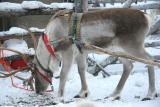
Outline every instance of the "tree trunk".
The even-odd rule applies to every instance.
[[[88,0],[83,0],[83,7],[82,5],[83,9],[83,12],[87,12],[88,10]]]
[[[110,74],[105,71],[104,68],[109,65],[112,64],[116,63],[118,59],[118,57],[111,56],[107,58],[100,63],[99,64],[95,61],[92,59],[88,57],[88,61],[89,59],[88,63],[92,63],[94,64],[89,64],[93,66],[88,66],[88,70],[87,71],[95,76],[97,76],[100,71],[102,71],[103,72],[105,76],[110,76]]]
[[[160,27],[160,17],[151,27],[149,32],[148,35],[150,35],[156,32]]]
[[[133,3],[133,0],[128,0],[124,3],[123,8],[130,8],[132,3]]]

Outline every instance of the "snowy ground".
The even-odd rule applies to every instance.
[[[111,94],[114,89],[120,78],[120,75],[112,75],[111,77],[105,78],[104,78],[100,75],[96,77],[94,77],[91,75],[87,73],[87,80],[90,92],[89,98],[87,99],[92,101],[95,103],[100,107],[105,107],[109,106],[116,107],[122,107],[120,106],[127,107],[135,107],[133,106],[140,107],[159,107],[160,105],[160,70],[156,68],[156,87],[158,94],[159,97],[154,100],[148,101],[143,101],[142,103],[141,99],[147,94],[148,82],[147,74],[146,69],[143,64],[137,63],[136,63],[133,71],[139,71],[131,74],[126,84],[122,93],[121,99],[117,101],[111,101],[102,99],[110,94]],[[54,99],[56,96],[58,88],[59,80],[57,79],[53,79],[53,83],[55,88],[54,92],[47,92],[43,95],[38,95],[34,93],[36,92],[31,92],[19,89],[12,87],[10,79],[6,79],[0,79],[0,84],[1,88],[0,95],[0,106],[50,106],[54,106]],[[80,82],[76,67],[76,65],[73,65],[71,72],[67,81],[66,87],[65,98],[66,101],[70,101],[73,97],[79,91],[80,87]],[[77,106],[77,101],[66,104],[62,104],[55,105],[58,107],[75,107],[76,104]],[[119,65],[114,65],[109,67],[110,73],[112,70],[121,71],[123,66]]]
[[[147,70],[144,64],[138,63],[134,63],[134,68],[122,92],[121,99],[117,101],[112,101],[105,99],[104,98],[108,96],[112,93],[116,86],[119,80],[123,69],[121,64],[117,64],[109,66],[106,69],[108,72],[114,74],[112,76],[104,78],[101,74],[96,77],[95,77],[88,73],[86,73],[87,81],[89,88],[90,94],[88,98],[87,99],[95,104],[99,107],[131,107],[159,107],[160,105],[160,69],[156,68],[155,66],[156,74],[156,87],[158,96],[156,99],[149,101],[141,101],[142,97],[143,99],[147,93],[148,85],[148,76],[146,70]],[[53,92],[47,92],[43,94],[45,95],[38,95],[34,92],[19,89],[15,88],[12,86],[10,78],[8,78],[0,79],[0,106],[47,106],[52,107],[50,106],[63,107],[76,107],[80,100],[76,99],[73,99],[74,95],[78,93],[80,89],[80,81],[77,70],[76,64],[74,64],[72,68],[69,76],[67,81],[65,95],[65,101],[70,103],[62,104],[64,103],[62,103],[55,105],[54,100],[56,97],[58,88],[59,80],[60,79],[53,79],[53,83],[55,91]],[[148,51],[153,55],[159,55],[160,53],[159,49],[151,48],[147,48],[147,52]],[[19,81],[15,79],[14,80],[17,84]],[[149,42],[155,41],[153,40],[146,40]],[[98,59],[102,57],[96,57],[96,55],[93,56]],[[17,46],[20,47],[19,43]],[[13,47],[12,42],[11,45]],[[20,46],[24,46],[26,45],[22,45]],[[16,44],[15,47],[16,49]],[[21,49],[23,48],[18,48]],[[22,74],[25,75],[27,74]]]
[[[147,93],[148,85],[148,76],[146,70],[147,70],[144,64],[139,63],[135,63],[134,68],[122,92],[121,99],[116,101],[112,101],[105,99],[104,98],[110,95],[114,90],[120,78],[123,69],[121,64],[117,64],[109,66],[105,69],[110,73],[115,75],[105,78],[104,79],[102,75],[99,75],[95,77],[88,73],[86,73],[87,81],[90,93],[89,97],[87,99],[95,104],[99,107],[160,107],[160,69],[159,69],[155,67],[156,73],[156,87],[158,96],[156,99],[148,101],[141,101],[142,97],[143,99]],[[54,79],[53,78],[54,92],[47,92],[42,95],[38,95],[34,92],[32,91],[28,91],[16,88],[12,86],[10,78],[8,78],[0,79],[0,106],[25,106],[29,107],[36,106],[63,107],[76,107],[80,100],[76,99],[73,99],[74,95],[78,93],[80,89],[80,80],[77,71],[76,64],[74,64],[72,68],[69,76],[67,81],[65,95],[65,101],[71,101],[71,102],[65,104],[61,103],[55,105],[54,100],[56,97],[58,88],[59,80],[60,79]],[[57,9],[58,8],[63,8],[72,9],[74,5],[70,4],[62,4],[60,5],[56,3],[54,3],[47,5],[40,2],[35,1],[31,2],[26,2],[26,1],[21,4],[15,4],[6,2],[4,3],[0,3],[0,10],[3,11],[8,11],[13,9],[19,11],[17,10],[25,11],[25,9],[49,8]],[[23,42],[18,42],[17,47],[16,45],[12,43],[10,44],[13,50],[13,48],[19,49],[24,52],[30,53],[33,50],[27,49],[26,51],[26,44]],[[153,55],[160,55],[160,49],[150,48],[146,50],[151,53]],[[0,35],[8,34],[8,32],[1,32]],[[17,83],[21,82],[15,79],[14,79],[16,83]],[[94,56],[98,59],[96,60],[102,60],[98,57]],[[12,29],[10,32],[15,30],[16,29]],[[106,7],[112,7],[107,5],[106,5]],[[120,6],[119,4],[116,6]],[[24,74],[22,75],[26,75],[28,74]],[[6,54],[8,53],[7,51]]]

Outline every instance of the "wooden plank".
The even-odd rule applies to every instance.
[[[4,36],[0,36],[0,41],[2,42],[9,39],[24,39],[31,38],[30,34],[28,33],[26,34],[5,34]],[[42,32],[32,32],[36,35],[34,36],[38,36],[42,35]]]
[[[52,15],[60,9],[55,10],[51,9],[34,9],[32,10],[19,11],[15,10],[3,11],[0,10],[0,17],[4,17],[5,16],[6,17],[19,16],[35,15]]]

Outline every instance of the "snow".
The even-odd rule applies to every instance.
[[[148,75],[146,71],[147,69],[144,64],[136,62],[134,66],[133,70],[130,76],[125,85],[121,95],[121,99],[116,101],[112,101],[104,98],[110,95],[114,90],[120,78],[123,69],[121,64],[116,64],[108,66],[105,70],[112,74],[110,77],[104,78],[100,73],[96,78],[90,74],[86,72],[87,82],[89,88],[90,94],[86,100],[90,101],[90,102],[98,107],[160,107],[160,70],[155,66],[156,82],[156,89],[158,93],[158,97],[153,100],[147,101],[141,101],[141,99],[145,97],[147,93],[148,85]],[[65,102],[72,100],[74,101],[66,104],[60,103],[54,106],[54,99],[56,98],[58,91],[59,79],[53,78],[54,92],[46,92],[42,95],[37,95],[35,92],[19,89],[12,86],[10,78],[0,78],[0,106],[27,106],[31,107],[33,106],[40,107],[38,106],[55,107],[75,107],[82,101],[79,99],[73,99],[74,95],[78,93],[80,89],[80,80],[77,69],[77,65],[73,64],[67,80],[65,94]],[[21,4],[11,3],[6,2],[0,3],[0,11],[8,11],[14,9],[24,11],[24,9],[28,9],[47,8],[49,7],[54,9],[57,8],[63,8],[72,9],[74,4],[62,3],[63,4],[57,3],[53,3],[49,5],[44,4],[38,1],[25,1]],[[4,47],[14,49],[24,53],[34,54],[34,50],[29,48],[24,40],[12,39],[13,40],[8,40],[4,42]],[[6,34],[15,34],[17,33],[26,35],[27,31],[21,28],[13,27],[8,31],[0,32],[0,36],[4,36]],[[146,48],[147,51],[153,55],[160,55],[160,50],[155,48]],[[103,60],[106,56],[104,55],[90,54],[95,60],[99,62]],[[32,32],[44,31],[44,29],[30,28]],[[11,52],[4,51],[4,53],[7,57],[14,54]],[[14,77],[14,82],[18,85],[22,83]],[[156,40],[148,38],[147,37],[146,42],[152,42]],[[28,73],[24,73],[23,75],[28,76]],[[105,5],[110,8],[110,5]],[[121,6],[118,3],[117,6]],[[21,73],[17,75],[22,75]]]
[[[135,3],[132,4],[132,6],[137,6],[138,7],[142,5],[152,4],[159,3],[158,1],[149,1],[145,2],[138,2],[137,4]]]
[[[23,12],[27,10],[34,9],[44,9],[48,8],[55,9],[73,9],[73,5],[74,7],[73,3],[57,3],[45,4],[39,1],[23,1],[21,4],[17,3],[3,2],[0,3],[0,11],[12,11],[12,10],[16,11]]]
[[[114,7],[118,8],[122,8],[122,4],[120,3],[115,3],[114,5],[107,3],[105,5],[106,8],[116,8]],[[100,4],[101,7],[103,7],[103,4]]]
[[[44,32],[45,30],[46,29],[41,29],[33,27],[28,28],[33,32]]]
[[[40,9],[43,8],[41,9],[46,8],[50,6],[39,1],[23,1],[21,5],[23,9]]]
[[[148,84],[147,77],[147,72],[143,71],[130,75],[130,76],[126,84],[122,93],[121,100],[117,101],[112,101],[105,99],[106,100],[102,99],[112,93],[118,82],[120,78],[120,75],[112,75],[111,77],[105,78],[103,78],[100,74],[98,77],[94,77],[91,75],[87,73],[87,75],[86,75],[90,93],[89,97],[86,99],[93,102],[99,107],[105,107],[109,106],[114,107],[143,107],[159,107],[160,103],[160,99],[159,97],[153,100],[147,101],[140,101],[147,93]],[[52,103],[54,102],[54,98],[56,97],[58,88],[59,80],[57,79],[53,79],[53,83],[56,91],[47,93],[47,92],[43,95],[38,95],[33,92],[31,92],[14,88],[11,86],[10,79],[0,79],[0,86],[2,87],[0,93],[0,105],[17,106],[40,106],[44,105],[50,107],[52,107]],[[76,65],[73,65],[68,80],[67,79],[65,98],[66,101],[72,99],[75,94],[79,91],[80,87],[80,83]],[[160,70],[156,69],[156,84],[157,92],[159,92],[160,90]],[[76,101],[67,104],[63,104],[61,103],[55,106],[58,107],[75,107],[79,101],[80,100],[74,100]],[[102,100],[97,100],[97,99],[101,99]],[[54,104],[53,107],[55,107]]]
[[[73,5],[74,7],[73,3],[51,3],[50,7],[54,9],[56,8],[61,9],[73,9]]]
[[[107,3],[106,2],[105,7],[104,6],[103,2],[102,4],[101,2],[100,5],[101,8],[122,8],[123,6],[123,4],[121,3],[114,3],[114,5],[110,4],[111,3]],[[136,4],[137,3],[132,3],[131,7],[132,6],[138,6],[136,7],[141,6],[149,4],[158,3],[155,1],[147,1],[146,3],[144,2],[139,2]],[[90,6],[89,6],[89,8],[94,8]]]
[[[10,31],[4,31],[0,32],[0,36],[10,35],[15,34],[20,34],[24,35],[27,34],[27,31],[21,28],[16,27],[12,27],[8,30]]]
[[[8,30],[10,31],[4,31],[0,32],[0,36],[11,35],[24,35],[28,34],[28,31],[25,29],[17,27],[12,27]],[[44,29],[34,28],[36,27],[30,27],[32,28],[28,28],[33,32],[44,32]]]
[[[6,40],[3,45],[5,48],[12,49],[20,52],[23,53],[31,55],[34,55],[35,52],[33,48],[28,48],[28,47],[27,43],[23,40],[15,39],[9,39],[11,40]],[[9,51],[5,50],[3,51],[4,53],[4,57],[15,55],[16,55],[16,53]]]
[[[122,90],[121,99],[116,101],[112,101],[104,98],[110,95],[114,90],[120,78],[123,68],[122,69],[122,64],[117,64],[111,65],[106,68],[105,69],[111,74],[113,74],[109,77],[105,78],[100,74],[96,77],[95,77],[90,74],[86,72],[87,81],[90,93],[88,98],[86,100],[90,102],[98,107],[136,107],[159,107],[160,105],[160,97],[155,98],[154,100],[146,101],[141,101],[142,97],[143,99],[147,93],[148,85],[148,75],[146,71],[147,69],[144,64],[136,62],[135,64],[134,62],[134,68],[128,80],[127,81],[123,91]],[[1,88],[0,95],[0,106],[32,106],[61,107],[75,107],[82,101],[79,99],[73,99],[74,95],[78,93],[80,89],[80,80],[77,69],[77,65],[73,64],[67,80],[65,94],[65,101],[74,101],[66,104],[60,103],[56,105],[54,105],[54,98],[55,100],[58,92],[58,89],[59,79],[57,79],[53,78],[54,92],[46,92],[42,95],[37,95],[35,92],[19,89],[12,86],[10,78],[6,78],[0,79],[0,84]],[[24,40],[19,40],[13,39],[15,40],[11,40],[5,41],[4,46],[9,47],[7,48],[17,49],[17,50],[26,52],[28,49],[27,45]],[[155,67],[156,79],[156,87],[158,94],[159,97],[160,95],[160,69],[159,69]],[[100,61],[106,56],[95,55],[97,54],[91,54],[95,59]],[[19,87],[23,83],[15,78],[14,79],[14,83],[16,83]],[[158,49],[153,52],[160,54]],[[151,54],[154,48],[148,50]],[[28,76],[29,75],[24,73],[23,75],[24,75]],[[23,74],[19,74],[17,75],[21,75]],[[7,53],[4,54],[8,54],[8,51]]]
[[[74,5],[73,3],[57,3],[45,4],[39,1],[24,1],[20,4],[16,3],[4,2],[0,3],[0,11],[13,11],[11,10],[17,11],[21,11],[21,12],[32,9],[73,9]],[[118,7],[120,8],[124,5],[120,3],[115,3],[114,5],[107,3],[105,4],[105,8],[118,8]],[[133,3],[132,6],[136,6],[138,5],[140,6],[145,4],[158,3],[155,1],[147,1],[146,3],[144,2],[138,2],[137,4]],[[103,7],[103,5],[104,4],[100,3],[100,7]],[[89,8],[92,8],[90,5]]]
[[[21,4],[15,3],[5,2],[1,2],[0,5],[0,11],[12,11],[10,10],[19,11],[23,11],[21,12],[26,11],[22,8]]]

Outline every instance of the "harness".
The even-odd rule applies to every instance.
[[[43,41],[45,46],[50,54],[52,55],[50,56],[57,58],[55,59],[60,60],[56,55],[55,51],[54,50],[51,46],[50,42],[48,40],[46,33],[44,31],[42,38]]]
[[[43,33],[42,39],[44,44],[48,51],[51,55],[51,56],[57,58],[55,59],[59,60],[58,57],[57,57],[55,52],[52,48],[48,40],[46,33]],[[52,77],[53,77],[53,73],[48,69],[44,68],[42,64],[40,62],[37,56],[35,56],[35,58],[39,67],[44,71],[50,75]],[[37,69],[39,68],[35,68],[36,72],[42,76],[40,77],[43,77],[49,84],[50,82],[50,85],[53,92],[54,88],[52,84],[52,80],[51,80],[46,76]]]
[[[82,48],[82,44],[80,40],[81,40],[80,33],[81,24],[81,20],[83,15],[83,13],[73,13],[71,17],[69,29],[69,37],[70,37],[73,44],[77,44],[76,45],[79,50],[81,54],[82,53],[82,49],[80,48]]]
[[[69,27],[69,31],[68,36],[69,34],[69,41],[70,39],[73,44],[76,44],[77,47],[82,54],[80,39],[80,33],[81,21],[83,14],[81,13],[72,13],[72,15],[68,15],[68,12],[67,15],[64,11],[64,14],[60,14],[60,15],[54,17],[64,16],[65,17],[69,17],[69,23],[70,23]],[[55,58],[59,61],[61,60],[58,58],[54,49],[54,45],[56,45],[55,43],[59,44],[58,43],[58,41],[54,43],[52,43],[53,41],[50,42],[47,37],[46,33],[44,31],[42,38],[44,44],[46,48],[51,55],[51,56]],[[53,74],[50,70],[43,67],[43,66],[38,59],[36,55],[35,59],[36,58],[37,63],[41,69],[49,74],[51,75],[49,76],[53,76]],[[52,81],[48,79],[48,77],[44,75],[40,72],[39,72],[37,68],[37,71],[44,79],[50,83],[52,88],[53,88],[52,83]]]

